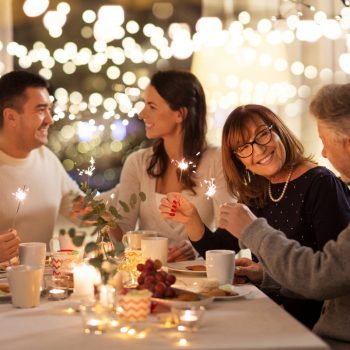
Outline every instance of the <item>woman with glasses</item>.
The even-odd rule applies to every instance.
[[[271,226],[284,232],[288,238],[295,239],[305,246],[311,247],[314,251],[321,250],[327,241],[336,238],[338,233],[347,226],[349,221],[350,197],[347,187],[331,172],[324,167],[318,166],[305,156],[302,145],[277,115],[267,108],[259,105],[247,105],[236,108],[228,117],[223,128],[222,154],[224,173],[230,192],[242,203],[246,204],[257,217],[264,217]],[[203,223],[194,206],[179,194],[171,193],[162,200],[160,209],[163,217],[169,219],[184,223],[186,231],[193,245],[204,257],[207,249],[230,249],[239,250],[238,241],[227,231],[220,228],[213,234]],[[320,315],[321,302],[283,298],[282,302],[285,308],[306,325],[312,327]],[[253,282],[258,283],[262,280],[261,265],[245,261],[256,273]],[[175,199],[177,207],[174,217],[169,214],[169,207]]]

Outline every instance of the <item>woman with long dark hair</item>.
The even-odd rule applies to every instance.
[[[147,138],[152,139],[153,143],[151,147],[137,151],[129,155],[122,170],[119,188],[118,199],[128,201],[130,194],[142,191],[146,194],[146,201],[141,203],[124,218],[120,224],[123,233],[136,227],[145,230],[157,230],[161,235],[169,238],[170,247],[168,261],[188,260],[195,258],[195,252],[188,240],[185,230],[181,224],[164,220],[159,216],[158,207],[161,198],[168,192],[181,192],[183,196],[193,202],[209,227],[213,228],[215,215],[219,205],[233,198],[228,193],[222,170],[220,149],[208,146],[206,140],[206,101],[203,89],[197,78],[190,72],[175,70],[156,72],[152,77],[149,85],[144,92],[144,109],[140,112],[139,117],[145,124]],[[206,189],[205,181],[215,178],[216,194],[210,198],[205,195]],[[181,170],[178,165],[184,160],[189,168]]]

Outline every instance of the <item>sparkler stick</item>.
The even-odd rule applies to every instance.
[[[16,219],[22,202],[26,199],[27,195],[27,193],[29,189],[26,189],[26,185],[24,185],[22,189],[20,188],[19,187],[15,193],[12,193],[15,197],[18,202],[18,204],[16,212],[12,223],[11,228],[14,228]]]

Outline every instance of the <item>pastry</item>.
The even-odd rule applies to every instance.
[[[202,265],[193,265],[191,266],[187,266],[186,269],[193,271],[204,271],[202,272],[206,271],[206,266]]]

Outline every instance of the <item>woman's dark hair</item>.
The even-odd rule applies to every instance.
[[[233,150],[237,148],[242,141],[245,129],[249,121],[259,118],[268,126],[272,125],[272,131],[278,135],[285,149],[286,157],[283,169],[289,169],[292,165],[296,166],[302,162],[312,158],[304,156],[304,149],[301,143],[276,114],[266,107],[259,105],[250,104],[238,107],[230,113],[226,121],[223,129],[222,140],[222,157],[224,174],[230,191],[239,201],[247,205],[254,205],[262,208],[266,204],[267,195],[268,179],[262,176],[253,173],[245,168],[239,157],[234,154]]]
[[[178,170],[178,178],[185,188],[190,189],[195,193],[194,188],[196,184],[194,180],[195,175],[192,170],[196,168],[201,159],[202,153],[206,147],[206,133],[207,129],[206,118],[206,103],[204,91],[198,79],[190,72],[174,70],[156,72],[151,78],[150,85],[154,87],[158,93],[168,104],[173,111],[177,111],[182,108],[187,109],[187,115],[183,122],[183,155],[187,162],[192,162],[189,170],[180,174],[180,170]],[[162,139],[156,139],[153,144],[153,154],[149,161],[147,172],[151,177],[161,177],[165,172],[168,166],[171,161],[166,153]]]
[[[37,87],[48,88],[48,83],[45,79],[38,75],[30,72],[24,71],[13,71],[4,75],[0,79],[0,130],[3,125],[3,113],[4,109],[9,107],[14,108],[17,112],[21,112],[23,105],[26,101],[25,89],[32,87]]]

